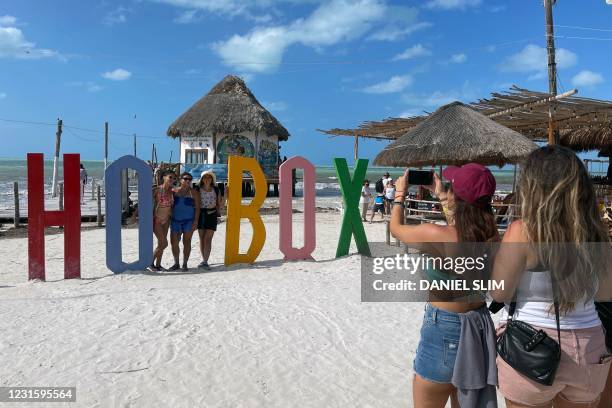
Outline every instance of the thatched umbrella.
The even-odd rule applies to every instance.
[[[260,104],[241,78],[232,75],[228,75],[190,108],[171,124],[167,131],[167,135],[172,137],[187,136],[200,136],[221,133],[238,133],[246,131],[257,131],[272,135],[278,136],[279,141],[286,141],[290,135],[275,117]]]
[[[374,161],[375,165],[402,167],[419,167],[429,165],[459,165],[471,162],[476,162],[486,165],[495,165],[502,166],[507,163],[516,163],[525,157],[538,146],[535,143],[519,133],[495,122],[466,105],[459,102],[454,102],[440,108],[426,119],[389,145],[377,155]]]

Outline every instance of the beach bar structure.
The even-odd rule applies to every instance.
[[[271,113],[262,106],[240,77],[228,75],[170,125],[167,131],[167,136],[179,139],[180,149],[180,160],[183,170],[191,173],[196,180],[203,171],[211,169],[215,172],[218,182],[224,183],[227,179],[227,169],[228,157],[234,155],[256,158],[266,176],[268,183],[274,185],[277,192],[278,178],[278,167],[280,163],[280,142],[288,140],[289,132]]]
[[[558,132],[560,144],[567,146],[577,151],[596,150],[604,149],[612,145],[612,101],[592,99],[575,96],[579,91],[575,89],[556,95],[528,90],[514,86],[505,92],[492,93],[490,99],[482,99],[469,104],[475,110],[502,125],[518,132],[536,141],[547,141],[550,120],[549,106],[552,107],[555,132]],[[397,139],[422,122],[430,115],[425,111],[423,115],[406,118],[389,118],[379,121],[366,121],[354,129],[337,128],[319,131],[332,136],[347,136],[355,138],[355,157],[358,156],[358,138],[364,138],[393,141]]]

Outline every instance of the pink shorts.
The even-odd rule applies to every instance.
[[[592,328],[572,330],[561,330],[561,360],[552,386],[547,386],[534,382],[516,371],[498,356],[497,358],[499,389],[500,393],[508,400],[525,405],[541,405],[551,401],[558,395],[568,401],[576,403],[586,403],[597,401],[605,386],[610,366],[610,358],[605,358],[603,364],[601,359],[608,355],[605,343],[605,338],[602,326],[597,326]],[[542,328],[551,338],[557,341],[557,329]],[[497,329],[498,336],[506,329],[504,324]]]

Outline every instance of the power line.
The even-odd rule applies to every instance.
[[[89,142],[98,142],[99,140],[92,139],[88,139],[78,135],[72,130],[70,128],[63,126],[64,129],[68,130],[68,134],[69,133],[76,138],[82,141]]]
[[[39,121],[30,121],[1,118],[0,117],[0,121],[12,123],[28,124],[32,125],[51,126],[56,126],[56,123],[52,123]],[[95,129],[85,128],[74,126],[69,126],[64,123],[63,128],[76,130],[93,133],[104,134],[104,131]],[[135,133],[117,132],[109,132],[109,135],[124,136],[133,137]],[[166,139],[162,136],[158,136],[138,135],[137,133],[137,138],[154,139]],[[94,141],[92,140],[86,140],[89,141]]]
[[[0,121],[8,122],[13,123],[29,124],[38,125],[52,126],[56,126],[56,123],[38,122],[31,121],[27,121],[8,119],[0,118]]]
[[[563,28],[573,29],[584,30],[596,31],[605,32],[612,32],[612,29],[607,29],[597,28],[578,26],[577,26],[557,25],[554,25],[554,27]]]
[[[557,39],[557,38],[562,39],[568,39],[587,40],[606,41],[612,41],[612,38],[604,37],[590,37],[570,36],[563,36],[555,35],[554,38]]]

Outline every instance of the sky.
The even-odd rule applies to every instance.
[[[367,0],[85,0],[1,0],[0,11],[0,157],[25,158],[26,152],[42,152],[50,158],[54,151],[56,119],[63,119],[62,153],[78,152],[86,160],[102,160],[104,121],[110,122],[110,160],[133,152],[132,134],[137,134],[138,156],[149,159],[154,142],[161,160],[169,160],[171,150],[176,158],[179,142],[166,136],[168,126],[228,73],[242,76],[259,101],[290,131],[290,140],[281,144],[281,155],[303,155],[315,164],[330,164],[333,157],[353,158],[353,138],[330,138],[315,129],[354,128],[363,121],[422,114],[454,100],[470,102],[516,85],[534,90],[547,91],[544,11],[541,0],[431,0],[415,1]],[[612,52],[612,7],[603,0],[558,0],[554,9],[559,92],[577,87],[580,96],[612,100],[612,68],[606,56]],[[387,143],[379,141],[361,141],[359,157],[372,159]]]

